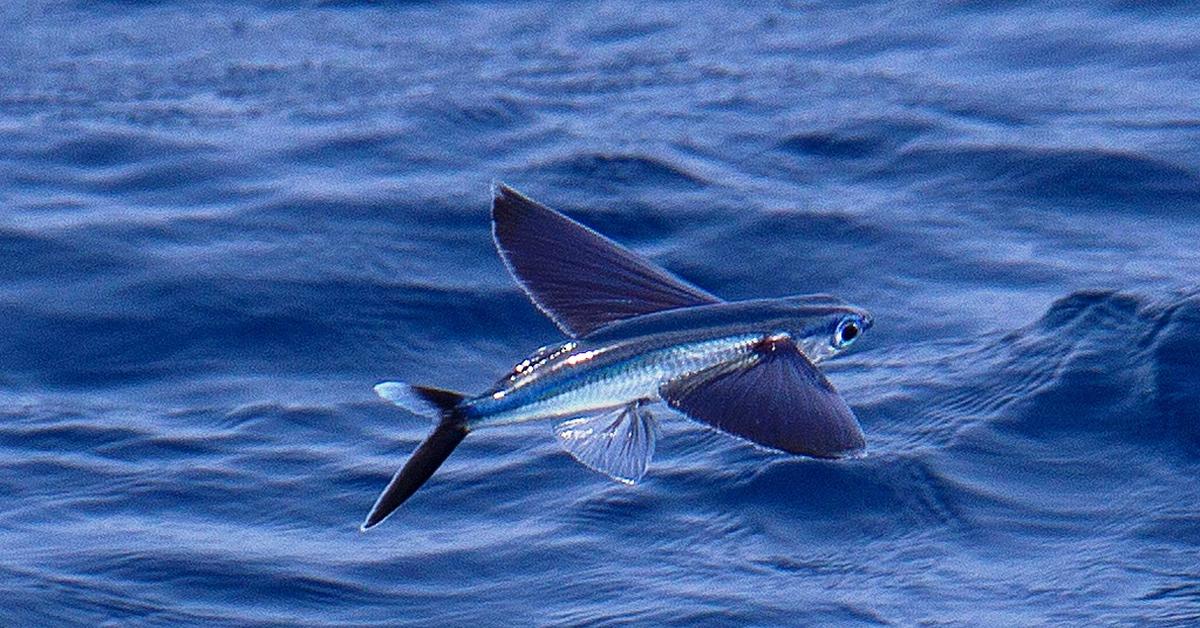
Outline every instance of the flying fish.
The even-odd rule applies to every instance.
[[[862,451],[866,440],[854,414],[816,364],[845,350],[873,325],[868,312],[829,295],[807,295],[738,301],[726,301],[684,281],[603,235],[499,183],[493,188],[492,219],[494,243],[508,270],[536,307],[548,316],[569,339],[538,349],[488,390],[476,396],[398,382],[379,383],[374,389],[381,398],[435,421],[435,427],[381,493],[360,529],[376,527],[419,489],[469,433],[480,429],[533,421],[556,421],[554,432],[561,447],[583,465],[629,485],[641,479],[654,452],[659,428],[650,408],[660,402],[701,423],[766,448],[809,457],[840,458]]]

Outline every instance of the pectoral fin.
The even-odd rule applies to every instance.
[[[695,419],[758,444],[792,453],[822,458],[842,457],[860,450],[865,446],[865,439],[854,414],[823,374],[808,360],[788,336],[775,336],[764,341],[749,358],[740,362],[718,366],[667,384],[660,393],[668,404]]]
[[[573,337],[581,337],[606,324],[651,312],[721,302],[718,298],[682,280],[628,249],[552,209],[530,199],[501,183],[494,187],[492,212],[494,240],[498,251],[514,278],[534,303],[565,333]]]
[[[556,435],[562,447],[579,462],[622,483],[633,484],[643,477],[654,452],[657,435],[657,425],[652,415],[639,404],[635,403],[598,415],[566,421],[556,426]]]

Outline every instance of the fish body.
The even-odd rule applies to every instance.
[[[694,420],[765,447],[811,457],[838,458],[860,451],[866,443],[853,413],[816,365],[847,348],[874,323],[869,313],[826,294],[728,302],[686,282],[605,237],[503,185],[495,187],[492,207],[493,233],[498,252],[521,289],[570,339],[538,349],[482,395],[471,396],[440,389],[388,381],[374,387],[379,396],[415,413],[435,418],[435,428],[388,484],[362,526],[363,531],[380,523],[422,486],[470,431],[539,420],[556,420],[555,434],[563,448],[581,463],[625,484],[641,479],[654,452],[658,429],[649,407],[661,401]]]
[[[829,322],[849,316],[862,320],[864,329],[872,324],[869,314],[830,297],[802,296],[715,304],[645,315],[604,327],[589,336],[541,351],[550,356],[543,360],[527,360],[490,390],[461,404],[469,429],[574,416],[609,409],[638,401],[652,403],[661,400],[660,389],[671,382],[723,364],[747,360],[766,339],[785,335],[800,342],[810,360],[816,363],[833,352],[829,340],[834,334]]]

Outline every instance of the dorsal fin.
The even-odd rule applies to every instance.
[[[609,323],[657,311],[721,302],[718,298],[680,279],[626,248],[554,210],[530,199],[501,183],[494,186],[492,213],[494,240],[499,253],[515,279],[534,303],[565,333],[573,337],[580,337]]]

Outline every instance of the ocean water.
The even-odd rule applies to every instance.
[[[306,3],[12,2],[0,9],[0,540],[0,625],[868,625],[1181,624],[1200,623],[1200,16],[1191,2],[893,2]],[[376,495],[430,426],[375,398],[370,386],[387,378],[480,391],[531,350],[560,336],[514,286],[492,248],[487,214],[491,181],[502,180],[623,242],[705,289],[730,299],[829,291],[873,311],[877,324],[850,353],[827,364],[829,376],[858,414],[870,444],[864,458],[830,463],[767,453],[669,413],[649,476],[635,488],[618,485],[579,466],[557,448],[548,424],[473,433],[427,486],[382,527],[363,535],[357,528]]]

